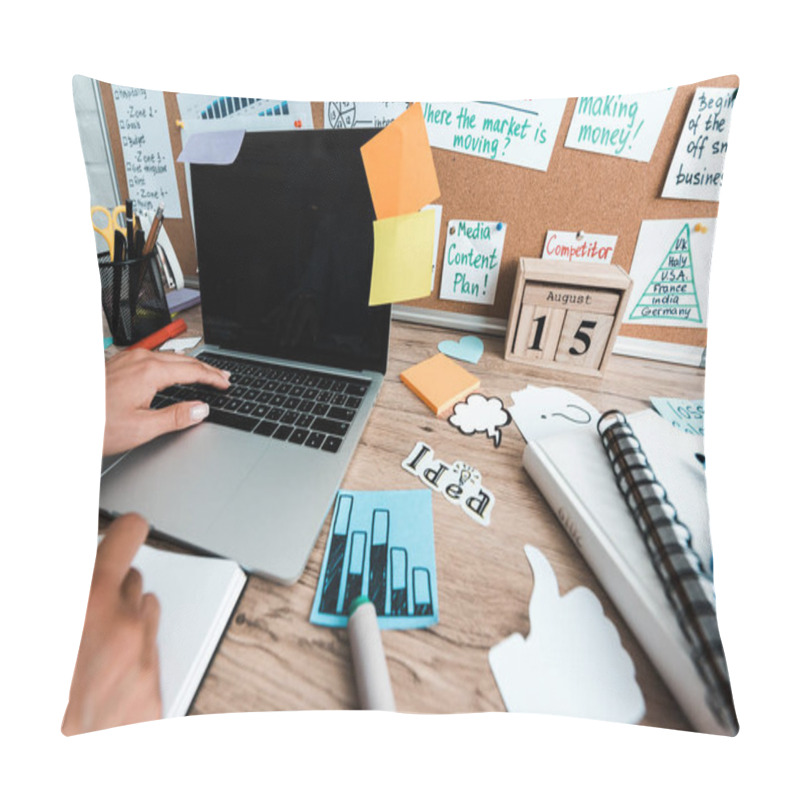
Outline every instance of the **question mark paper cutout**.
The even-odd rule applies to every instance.
[[[516,424],[526,441],[530,442],[553,434],[580,428],[594,427],[600,413],[588,402],[573,392],[556,387],[539,388],[529,386],[523,390],[511,394],[514,404],[509,410]]]
[[[472,435],[478,432],[485,432],[487,437],[493,441],[495,447],[499,447],[502,434],[500,428],[509,424],[511,419],[500,398],[496,397],[487,398],[479,394],[471,394],[465,400],[458,403],[454,406],[452,415],[448,419],[449,423],[463,434]]]
[[[600,602],[590,588],[579,586],[560,597],[556,577],[546,557],[530,544],[524,548],[534,576],[534,586],[529,605],[530,632],[527,638],[516,632],[490,649],[488,661],[508,712],[530,712],[561,715],[616,722],[638,723],[645,714],[644,698],[636,681],[634,664],[622,645],[617,629],[604,613]]]

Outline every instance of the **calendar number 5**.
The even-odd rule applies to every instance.
[[[588,351],[591,345],[591,338],[585,329],[592,330],[596,327],[597,322],[590,320],[581,321],[575,334],[574,338],[583,345],[583,349],[578,350],[575,346],[569,347],[569,353],[574,356],[582,356]]]

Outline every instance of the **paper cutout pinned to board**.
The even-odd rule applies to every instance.
[[[377,219],[382,219],[416,212],[439,197],[440,191],[420,104],[415,103],[360,148]]]
[[[527,638],[516,632],[489,650],[489,662],[506,708],[509,712],[531,712],[562,715],[617,722],[638,723],[646,711],[643,695],[636,681],[634,664],[622,645],[618,631],[604,613],[601,603],[591,590],[581,585],[560,597],[556,577],[550,564],[542,553],[531,545],[525,545],[525,552],[534,576],[534,585],[529,604],[530,631]]]
[[[460,341],[448,340],[444,340],[438,344],[439,351],[450,357],[460,360],[475,364],[480,360],[484,350],[483,342],[477,337],[470,335],[460,337]]]
[[[484,432],[489,439],[493,441],[495,447],[499,447],[502,436],[501,428],[509,424],[511,419],[500,398],[496,397],[487,398],[479,394],[471,394],[465,401],[457,403],[454,407],[453,413],[447,421],[465,435],[472,435],[478,432]]]
[[[599,417],[599,412],[589,403],[581,397],[567,390],[556,387],[547,387],[542,389],[529,385],[525,390],[511,393],[514,404],[509,410],[516,424],[526,441],[530,442],[545,436],[594,425]]]
[[[403,301],[430,295],[431,267],[431,255],[435,233],[435,210],[430,209],[423,211],[373,221],[374,238],[373,262],[369,301],[370,306]]]
[[[352,601],[360,595],[367,595],[375,607],[380,629],[403,629],[427,627],[438,622],[438,602],[431,493],[425,490],[400,490],[396,491],[342,491],[338,494],[310,619],[311,623],[331,627],[344,627],[347,623],[347,612]]]
[[[457,461],[451,465],[435,458],[432,448],[423,442],[417,442],[411,453],[402,463],[402,468],[419,478],[427,487],[440,493],[450,502],[460,506],[469,517],[483,525],[488,526],[495,499],[492,493],[482,485],[481,473],[475,468],[465,462]]]

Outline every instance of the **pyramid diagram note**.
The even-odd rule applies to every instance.
[[[646,320],[661,320],[668,325],[670,320],[703,323],[696,287],[688,222],[684,225],[636,304],[627,321]]]

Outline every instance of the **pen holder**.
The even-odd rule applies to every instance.
[[[112,261],[108,252],[98,254],[98,264],[100,268],[102,305],[114,344],[118,346],[127,346],[133,344],[170,323],[171,318],[155,252],[133,259]]]

